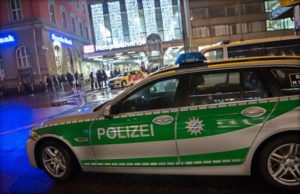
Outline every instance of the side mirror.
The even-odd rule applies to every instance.
[[[102,112],[102,116],[105,118],[109,119],[113,118],[113,117],[111,113],[111,105],[107,105],[109,106],[106,106],[104,111]]]

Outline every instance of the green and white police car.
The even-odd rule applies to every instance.
[[[30,162],[33,166],[44,169],[48,175],[59,181],[68,179],[78,170],[93,172],[109,172],[200,175],[250,175],[257,170],[268,184],[283,188],[300,188],[300,57],[259,57],[213,62],[201,62],[183,63],[178,67],[157,73],[130,87],[114,99],[99,107],[92,113],[52,119],[31,130],[29,139],[27,143],[27,151]]]

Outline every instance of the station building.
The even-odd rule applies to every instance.
[[[1,80],[0,85],[1,94],[15,94],[19,92],[26,93],[43,89],[45,76],[65,74],[69,72],[74,74],[75,72],[82,73],[83,57],[83,45],[90,45],[92,37],[89,18],[88,4],[87,0],[44,0],[40,1],[34,0],[0,0],[0,76]]]
[[[99,61],[107,72],[116,69],[124,71],[139,69],[143,62],[148,70],[163,64],[173,64],[175,59],[183,49],[182,32],[182,26],[180,6],[180,0],[116,0],[112,1],[104,0],[90,0],[90,7],[91,19],[94,38],[94,48],[84,54],[85,58],[95,61]],[[96,71],[92,68],[89,68],[90,71]]]

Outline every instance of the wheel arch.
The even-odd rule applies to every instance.
[[[54,141],[58,143],[68,150],[72,156],[75,160],[78,167],[80,167],[81,166],[78,158],[72,149],[70,144],[64,140],[58,137],[52,136],[47,136],[38,140],[35,146],[34,151],[34,155],[38,168],[42,168],[42,165],[40,160],[38,151],[41,145],[45,142],[50,141]]]
[[[266,139],[260,143],[260,144],[256,149],[252,157],[251,164],[251,174],[256,174],[258,173],[257,162],[258,164],[259,155],[264,146],[268,143],[274,139],[275,139],[282,136],[295,135],[300,135],[300,130],[292,130],[288,131],[285,131],[274,134],[270,136]]]

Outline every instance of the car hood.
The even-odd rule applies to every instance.
[[[53,115],[49,117],[40,124],[39,127],[41,127],[45,125],[51,125],[59,123],[70,122],[81,120],[93,119],[97,117],[98,117],[98,113],[93,111],[98,105],[99,107],[99,102],[94,102],[96,103],[92,103],[76,107],[69,109],[61,113]]]
[[[43,123],[43,126],[52,125],[62,123],[75,122],[83,120],[87,120],[94,119],[98,117],[98,113],[90,113],[88,114],[81,114],[69,116],[65,116],[56,118],[53,118],[48,120]]]

